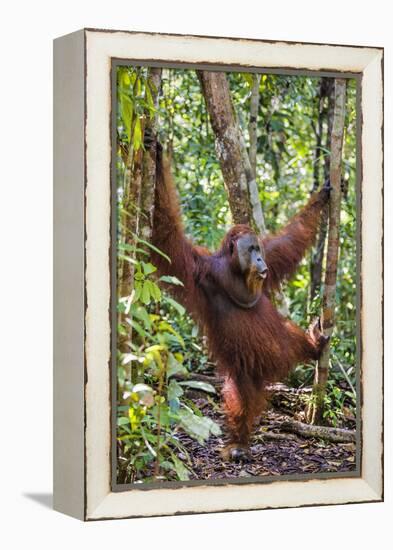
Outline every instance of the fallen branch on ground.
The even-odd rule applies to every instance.
[[[274,426],[282,430],[291,432],[304,437],[309,437],[318,438],[337,443],[348,443],[356,441],[356,432],[352,430],[322,426],[306,424],[298,421],[289,420],[285,420]]]

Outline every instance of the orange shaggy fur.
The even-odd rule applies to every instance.
[[[277,234],[268,236],[262,240],[261,245],[269,274],[263,283],[250,272],[246,275],[246,284],[252,295],[257,295],[257,302],[251,307],[240,307],[232,298],[244,282],[244,275],[239,274],[232,245],[240,235],[253,232],[247,225],[234,226],[226,235],[219,250],[213,254],[202,247],[195,247],[184,235],[178,199],[172,178],[169,163],[163,159],[159,149],[157,161],[157,174],[153,238],[153,244],[171,258],[171,263],[156,253],[153,259],[161,274],[177,276],[185,286],[171,286],[170,290],[204,329],[210,350],[225,381],[222,394],[229,436],[229,446],[247,447],[255,418],[263,411],[266,402],[264,389],[266,384],[285,378],[292,367],[298,363],[318,359],[325,341],[322,336],[310,334],[280,314],[270,300],[270,293],[279,287],[281,281],[292,276],[306,251],[314,242],[319,222],[321,209],[328,199],[329,193],[324,189],[312,196],[306,206]]]

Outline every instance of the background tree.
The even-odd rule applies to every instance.
[[[225,72],[199,71],[198,73],[210,120],[215,136],[215,147],[228,193],[229,201],[234,223],[252,225],[252,220],[249,205],[247,176],[243,164],[243,155],[238,124],[233,107],[227,78]]]
[[[313,193],[319,188],[323,180],[326,181],[330,174],[330,159],[331,137],[334,103],[334,79],[329,77],[321,77],[318,96],[317,95],[318,117],[317,124],[315,125],[316,143],[315,152]],[[324,209],[317,239],[316,246],[311,258],[310,267],[310,301],[312,302],[320,293],[323,271],[323,264],[328,222],[328,213],[329,209],[327,205]]]
[[[323,295],[322,324],[325,335],[331,337],[333,333],[335,317],[337,270],[338,268],[339,246],[340,209],[341,201],[341,174],[342,152],[345,116],[346,84],[346,79],[335,79],[334,92],[334,109],[331,139],[330,173],[331,195],[329,203],[329,225],[325,281]],[[319,360],[316,368],[310,419],[311,423],[322,423],[324,414],[326,387],[328,378],[330,357],[330,346],[328,342]]]

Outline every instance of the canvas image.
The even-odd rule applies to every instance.
[[[129,488],[152,484],[233,483],[282,479],[357,475],[359,467],[360,340],[359,215],[359,136],[358,80],[338,75],[289,73],[202,67],[118,63],[114,67],[112,122],[112,349],[113,467],[116,486]]]

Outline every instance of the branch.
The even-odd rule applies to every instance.
[[[336,428],[306,424],[298,421],[288,420],[284,420],[284,421],[276,425],[280,430],[292,432],[303,437],[318,438],[337,443],[351,443],[356,441],[356,432],[352,430],[348,430],[340,428]]]

